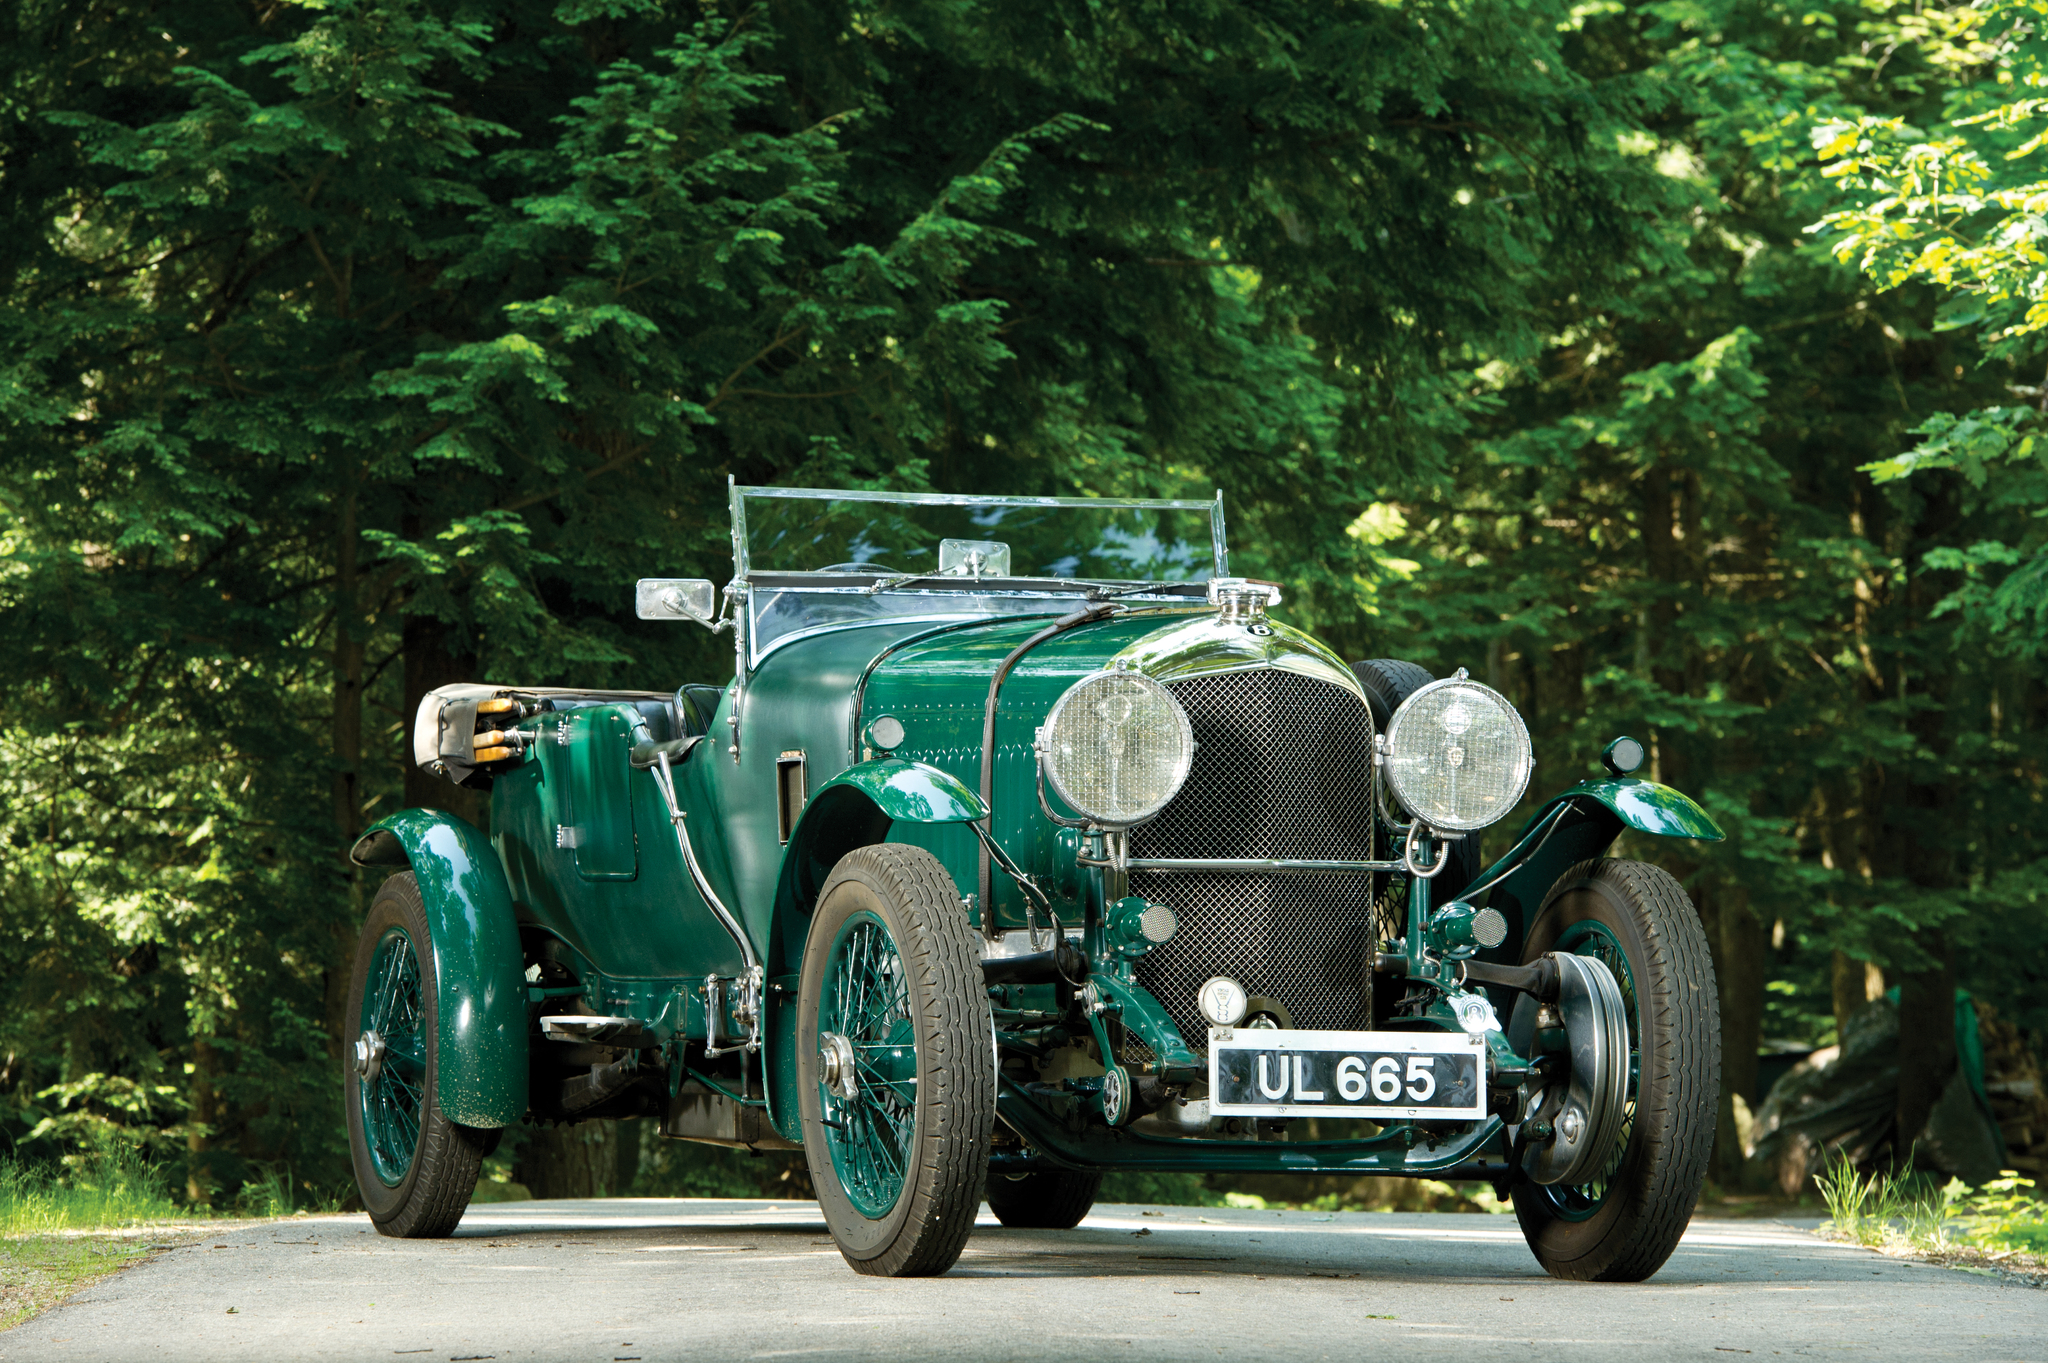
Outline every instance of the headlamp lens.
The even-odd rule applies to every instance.
[[[1180,790],[1191,765],[1194,745],[1190,722],[1178,701],[1159,682],[1135,673],[1105,672],[1078,681],[1055,705],[1040,738],[1041,757],[1049,780],[1063,801],[1080,814],[1107,827],[1129,827],[1153,818]]]
[[[1395,797],[1415,816],[1435,828],[1450,832],[1466,832],[1486,827],[1508,814],[1526,789],[1532,768],[1531,743],[1524,723],[1504,697],[1479,683],[1455,678],[1421,688],[1406,701],[1388,723],[1386,772]]]

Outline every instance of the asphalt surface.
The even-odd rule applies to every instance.
[[[1762,1357],[2048,1359],[2048,1292],[1823,1242],[1792,1224],[1697,1220],[1663,1272],[1644,1285],[1566,1284],[1540,1273],[1511,1217],[1101,1207],[1075,1232],[1006,1232],[986,1216],[957,1268],[941,1279],[886,1280],[857,1276],[841,1261],[812,1205],[730,1201],[611,1200],[475,1206],[452,1240],[405,1242],[377,1237],[364,1217],[305,1218],[247,1226],[162,1252],[0,1337],[5,1360],[544,1360],[549,1363],[682,1359],[1117,1359],[1700,1358]]]

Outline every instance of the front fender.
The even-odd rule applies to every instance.
[[[498,855],[483,833],[463,820],[439,811],[407,808],[380,821],[365,832],[350,851],[351,860],[361,866],[410,867],[416,877],[427,916],[437,988],[436,1098],[447,1117],[463,1125],[484,1128],[506,1127],[523,1119],[528,1103],[528,1026],[523,960],[510,889]]]
[[[1509,936],[1499,947],[1480,953],[1481,960],[1519,964],[1527,927],[1551,887],[1574,864],[1602,855],[1625,828],[1660,836],[1719,841],[1726,836],[1718,825],[1696,802],[1674,789],[1630,776],[1585,781],[1554,796],[1528,820],[1516,840],[1515,849],[1548,818],[1558,820],[1517,865],[1500,878],[1486,903],[1508,918]],[[1507,856],[1476,878],[1481,884],[1495,877]]]
[[[1553,799],[1537,817],[1562,801],[1572,799],[1591,799],[1607,807],[1625,826],[1655,835],[1713,841],[1723,840],[1726,834],[1704,809],[1683,793],[1654,782],[1626,776],[1583,782]]]
[[[856,764],[826,782],[812,796],[791,835],[778,884],[778,915],[791,908],[808,908],[839,859],[856,848],[885,841],[891,823],[962,823],[984,819],[988,813],[978,796],[960,779],[926,764],[890,757]]]
[[[850,787],[862,792],[891,821],[934,823],[978,821],[987,817],[987,810],[979,798],[964,782],[935,766],[889,757],[856,764],[825,783],[816,794],[821,797],[835,788]],[[804,823],[811,817],[807,809]]]

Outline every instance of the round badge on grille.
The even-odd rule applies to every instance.
[[[1249,997],[1243,987],[1235,980],[1220,976],[1209,979],[1198,992],[1198,1004],[1204,1017],[1214,1025],[1220,1027],[1234,1026],[1243,1019],[1249,1003]]]

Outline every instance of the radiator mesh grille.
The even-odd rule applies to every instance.
[[[1372,725],[1367,707],[1353,693],[1330,683],[1290,672],[1267,669],[1192,678],[1170,686],[1189,714],[1198,746],[1185,787],[1154,822],[1133,831],[1132,857],[1218,858],[1371,859],[1373,855]],[[1264,995],[1284,1004],[1295,1027],[1340,1030],[1370,1028],[1370,955],[1376,948],[1373,907],[1388,878],[1369,874],[1296,876],[1154,872],[1133,872],[1130,891],[1169,904],[1180,917],[1177,938],[1138,960],[1136,976],[1164,1005],[1194,1049],[1202,1050],[1207,1028],[1194,1003],[1199,985],[1216,974],[1236,978],[1253,996]]]

